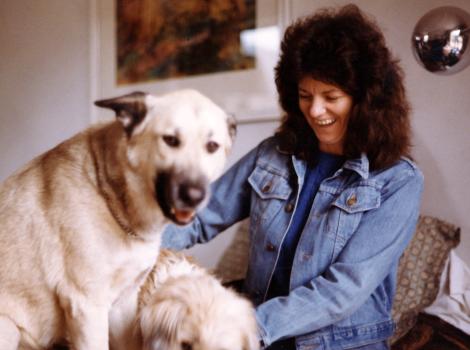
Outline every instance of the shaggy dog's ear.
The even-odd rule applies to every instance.
[[[146,306],[141,310],[140,321],[140,325],[142,333],[145,350],[170,349],[172,344],[176,344],[178,328],[180,326],[187,314],[187,306],[183,303],[177,300],[167,299],[154,302]]]
[[[252,316],[249,318],[245,318],[243,322],[240,326],[243,331],[243,350],[260,350],[260,343],[257,330],[258,328],[256,321],[254,309],[251,303],[244,299],[240,299],[241,304],[239,308],[241,314],[248,315]]]

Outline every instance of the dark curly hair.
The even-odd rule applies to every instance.
[[[338,9],[330,8],[323,9],[310,16],[299,19],[287,28],[282,41],[280,58],[275,70],[275,78],[280,104],[285,113],[281,125],[276,133],[280,140],[281,149],[312,162],[318,149],[318,141],[313,131],[308,124],[299,107],[298,84],[301,79],[307,76],[337,86],[353,97],[354,104],[348,124],[344,145],[344,155],[348,158],[357,158],[363,152],[367,154],[371,170],[382,169],[392,165],[402,156],[409,156],[411,132],[409,118],[409,107],[403,83],[403,72],[387,47],[382,32],[374,21],[366,17],[356,5],[347,5]]]

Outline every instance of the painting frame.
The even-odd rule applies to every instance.
[[[90,0],[90,73],[91,77],[90,96],[91,102],[104,98],[114,97],[135,91],[143,91],[158,95],[182,88],[194,88],[200,91],[212,99],[229,113],[235,116],[238,123],[247,123],[272,121],[279,120],[280,114],[274,84],[274,66],[278,58],[280,37],[290,19],[291,0],[256,0],[256,7],[255,52],[257,64],[255,68],[246,70],[236,71],[220,72],[180,78],[175,78],[118,86],[116,82],[116,4],[116,0]],[[98,108],[91,103],[90,114],[92,123],[108,120],[113,117],[112,113]]]

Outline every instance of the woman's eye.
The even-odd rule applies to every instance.
[[[308,99],[311,97],[309,95],[301,94],[299,94],[299,98],[302,99]]]
[[[342,95],[336,94],[332,95],[328,95],[327,94],[326,99],[330,101],[335,101],[340,99],[341,97],[342,99]]]
[[[179,146],[181,142],[180,142],[179,138],[173,135],[164,135],[162,138],[165,143],[170,147],[175,148]]]
[[[219,144],[213,141],[209,141],[206,145],[206,148],[209,153],[213,153],[217,151],[220,146],[219,145]]]

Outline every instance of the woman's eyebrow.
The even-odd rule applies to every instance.
[[[341,90],[340,90],[336,88],[331,88],[333,89],[326,90],[321,93],[325,94],[336,93],[341,93]]]
[[[336,88],[333,88],[326,90],[319,92],[324,95],[333,94],[340,94],[340,95],[344,94],[340,89]],[[299,92],[306,93],[310,93],[310,91],[306,88],[304,88],[300,86],[299,85],[298,90]]]

